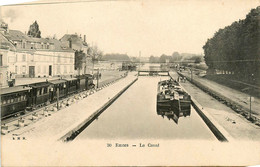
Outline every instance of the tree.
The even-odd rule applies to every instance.
[[[209,68],[209,70],[217,70],[221,71],[225,74],[230,72],[236,76],[239,80],[245,80],[257,83],[260,79],[260,73],[259,75],[260,67],[260,28],[259,24],[260,16],[260,7],[255,8],[257,9],[253,9],[249,12],[244,20],[240,20],[231,24],[223,29],[219,29],[212,38],[207,40],[207,41],[203,47],[205,56],[205,61]]]
[[[183,58],[182,57],[178,52],[174,52],[172,55],[172,60],[175,61],[179,61]]]
[[[78,74],[80,74],[80,71],[83,67],[83,63],[87,62],[86,61],[86,57],[85,53],[81,50],[82,51],[77,51],[76,49],[75,56],[75,70],[78,70]]]
[[[32,25],[31,24],[28,32],[27,35],[38,38],[41,38],[41,31],[39,29],[39,25],[38,24],[36,20]]]
[[[89,47],[87,53],[88,51],[88,56],[89,54],[92,58],[92,60],[93,62],[98,60],[102,60],[103,54],[103,52],[95,45],[96,46]]]

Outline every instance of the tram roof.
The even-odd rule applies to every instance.
[[[64,78],[64,80],[69,81],[77,80],[77,78]]]
[[[52,84],[56,84],[65,83],[67,81],[63,79],[56,79],[58,80],[54,80],[48,81]]]
[[[4,94],[16,93],[17,92],[26,91],[32,89],[32,88],[24,86],[17,86],[13,87],[3,88],[0,89],[0,93],[1,95]]]

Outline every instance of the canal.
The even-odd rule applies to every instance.
[[[216,140],[215,136],[211,132],[203,121],[193,108],[191,108],[191,116],[180,117],[177,124],[172,120],[157,114],[156,107],[156,103],[157,83],[161,80],[168,79],[168,77],[162,77],[140,76],[137,82],[134,84],[124,93],[95,120],[84,130],[79,134],[75,140],[94,139],[187,139],[210,140]]]

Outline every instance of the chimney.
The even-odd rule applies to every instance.
[[[84,35],[84,42],[86,42],[86,35]]]

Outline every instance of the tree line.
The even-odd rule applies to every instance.
[[[206,63],[208,67],[208,72],[213,74],[219,71],[225,74],[234,74],[234,76],[240,79],[254,81],[259,80],[260,76],[259,74],[260,68],[260,6],[256,7],[258,8],[253,9],[249,12],[244,20],[235,21],[230,25],[224,28],[217,31],[212,38],[208,39],[203,47],[205,56],[204,57]]]
[[[202,62],[203,58],[203,56],[201,55],[185,53],[181,53],[181,54],[177,52],[175,52],[171,55],[162,54],[160,57],[158,57],[151,55],[149,58],[149,62],[152,63],[183,63],[187,62],[194,63],[198,63]]]

